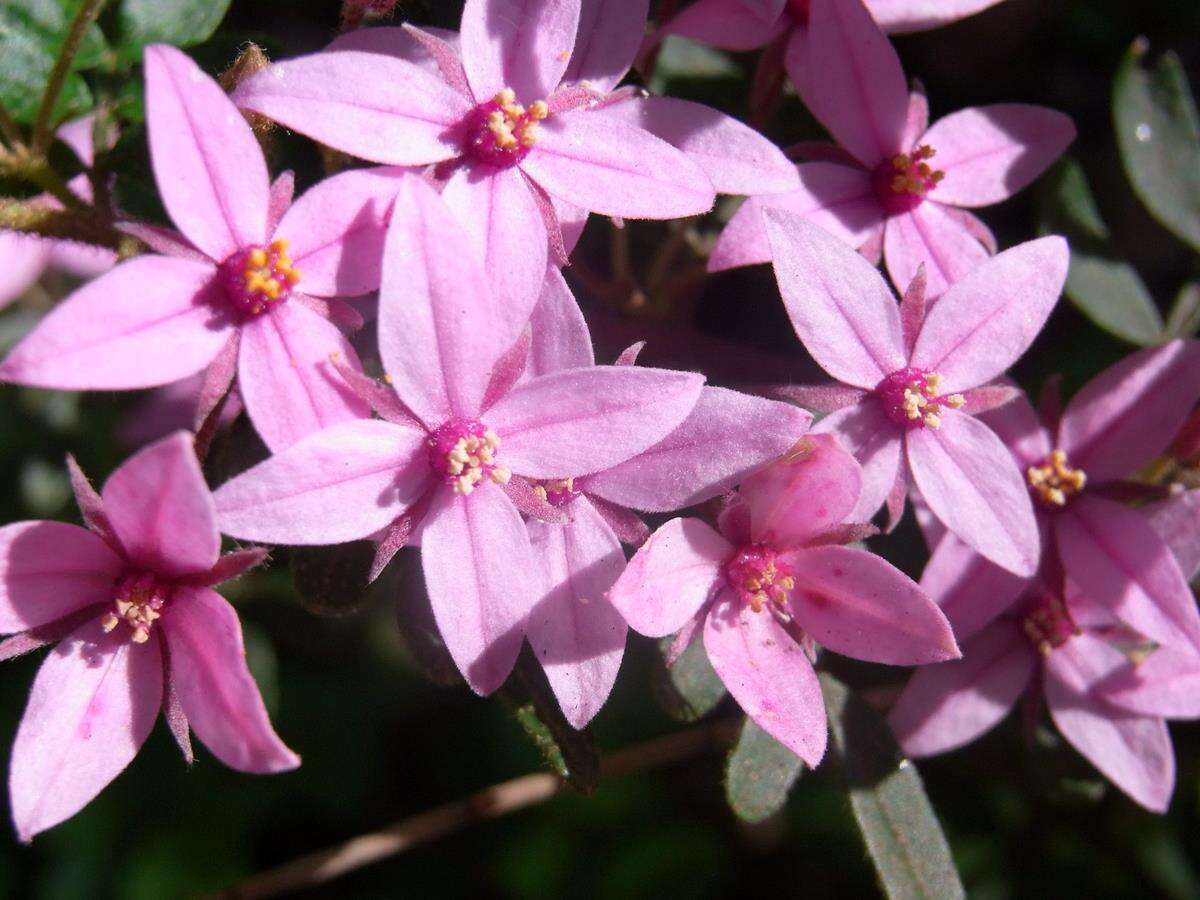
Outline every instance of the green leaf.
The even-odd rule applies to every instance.
[[[1177,295],[1171,310],[1166,327],[1167,335],[1172,338],[1192,335],[1200,331],[1200,284],[1192,282],[1184,285]]]
[[[697,637],[671,666],[667,667],[664,660],[655,670],[652,685],[653,692],[662,707],[671,717],[684,722],[694,721],[704,716],[715,707],[726,694],[725,686],[710,664],[701,639]],[[664,656],[674,639],[669,636],[660,641],[660,651]]]
[[[747,717],[736,744],[730,752],[727,761],[725,783],[726,799],[734,813],[743,820],[752,823],[763,821],[783,808],[792,787],[801,773],[804,764],[798,757],[768,734]]]
[[[1114,257],[1108,243],[1109,233],[1097,207],[1084,173],[1077,161],[1069,157],[1064,159],[1045,177],[1040,200],[1041,230],[1045,233],[1059,233],[1067,236],[1071,244],[1071,261],[1065,291],[1069,299],[1099,327],[1129,342],[1143,346],[1155,345],[1163,339],[1163,327],[1160,314],[1148,290],[1132,266]]]
[[[367,576],[375,554],[375,545],[369,541],[358,541],[334,546],[293,548],[290,554],[290,565],[293,582],[302,605],[309,611],[318,615],[339,617],[356,613],[366,605],[369,599]]]
[[[123,0],[119,9],[117,21],[120,36],[117,47],[119,61],[129,64],[139,62],[144,46],[154,43],[166,43],[182,47],[201,43],[212,36],[230,6],[230,0]]]
[[[1117,140],[1127,176],[1139,197],[1155,218],[1179,238],[1200,252],[1200,127],[1194,102],[1178,57],[1172,53],[1164,54],[1153,69],[1142,68],[1142,62],[1148,50],[1146,39],[1138,39],[1131,47],[1118,70],[1114,84],[1113,111]]]
[[[966,896],[946,840],[915,767],[900,753],[886,721],[846,686],[826,672],[820,678],[830,723],[830,756],[837,761],[846,783],[850,804],[886,895],[891,898],[961,898]]]

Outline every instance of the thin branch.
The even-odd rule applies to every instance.
[[[19,127],[2,102],[0,102],[0,135],[12,150],[17,151],[23,148],[23,142]]]
[[[90,27],[97,18],[108,0],[82,0],[52,70],[42,97],[31,139],[31,151],[34,156],[42,156],[48,149],[52,138],[53,114],[74,60]]]
[[[122,258],[133,254],[139,245],[137,240],[115,229],[110,221],[87,209],[58,209],[35,200],[20,201],[7,198],[0,198],[0,229],[17,231],[49,238],[69,240],[115,249]]]
[[[469,825],[492,820],[552,799],[564,790],[564,782],[551,773],[534,773],[493,785],[466,798],[405,819],[379,831],[363,835],[335,847],[305,856],[247,879],[214,896],[222,900],[257,900],[328,882],[337,877],[447,835]],[[727,746],[736,734],[739,722],[720,721],[662,737],[617,752],[602,760],[603,777],[615,777],[668,765]]]

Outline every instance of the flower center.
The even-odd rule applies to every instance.
[[[756,613],[773,604],[780,612],[787,613],[787,602],[795,584],[792,569],[778,559],[778,554],[770,545],[760,543],[743,546],[725,565],[725,575],[728,583],[744,603],[749,605]]]
[[[930,145],[921,145],[910,152],[898,154],[879,164],[872,174],[872,185],[880,203],[889,214],[900,214],[915,209],[925,197],[944,177],[944,171],[932,169],[927,161],[936,155],[936,151]]]
[[[1046,463],[1040,466],[1029,466],[1026,473],[1027,481],[1034,495],[1045,505],[1051,507],[1064,507],[1071,496],[1078,493],[1085,487],[1087,479],[1084,470],[1070,468],[1066,453],[1058,448],[1050,453]]]
[[[500,438],[477,420],[454,418],[441,426],[428,438],[429,458],[432,467],[457,494],[468,495],[486,478],[498,484],[507,484],[511,476],[509,469],[496,465],[495,460],[500,444]]]
[[[549,115],[549,108],[545,100],[538,100],[525,107],[517,103],[513,89],[504,88],[490,101],[476,106],[464,120],[464,153],[478,162],[498,167],[510,167],[520,162],[537,142],[539,134],[539,123]]]
[[[1022,623],[1023,629],[1027,637],[1043,656],[1048,656],[1052,650],[1062,647],[1071,637],[1082,633],[1073,621],[1065,604],[1060,598],[1047,595],[1039,599],[1036,606],[1027,614]]]
[[[161,615],[161,611],[169,598],[169,588],[158,581],[154,575],[149,573],[137,573],[124,576],[115,586],[113,607],[101,617],[101,626],[106,633],[111,632],[124,622],[132,629],[131,640],[136,643],[145,643],[149,638],[151,626]]]
[[[534,486],[533,490],[540,498],[556,508],[560,508],[569,504],[579,494],[574,485],[574,478],[539,481]]]
[[[909,367],[890,373],[875,389],[887,415],[895,423],[909,429],[922,427],[939,428],[941,421],[939,415],[943,406],[958,409],[966,403],[962,394],[939,395],[941,375]]]
[[[227,300],[240,315],[246,318],[258,316],[273,306],[288,299],[294,286],[300,279],[300,272],[293,267],[291,258],[287,254],[287,240],[278,239],[265,246],[248,247],[235,253],[222,264],[222,273]]]
[[[810,0],[787,0],[786,11],[797,24],[801,26],[807,26],[809,21],[810,9]]]

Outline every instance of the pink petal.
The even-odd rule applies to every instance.
[[[104,789],[133,759],[154,725],[161,703],[163,687],[162,660],[157,639],[138,645],[128,640],[128,628],[105,635],[97,618],[81,626],[58,645],[42,663],[13,745],[9,777],[10,800],[17,833],[23,842],[76,814]]]
[[[945,614],[959,640],[967,640],[1014,605],[1029,585],[1028,579],[1019,577],[989,561],[953,535],[948,535],[938,542],[923,572],[920,583],[922,587]]]
[[[876,397],[867,397],[862,402],[825,416],[812,427],[812,434],[836,434],[844,449],[857,460],[861,468],[861,490],[854,508],[846,517],[849,521],[865,521],[871,519],[884,503],[897,480],[901,468],[902,446],[901,431],[888,419]]]
[[[911,356],[920,328],[928,311],[927,296],[927,278],[924,264],[919,264],[913,277],[903,289],[900,305],[902,331],[906,353]]]
[[[104,511],[102,499],[78,464],[73,455],[68,454],[66,458],[69,479],[76,504],[79,509],[85,527],[107,544],[111,548],[116,550],[121,546],[113,531],[111,525]]]
[[[820,644],[833,651],[857,659],[894,665],[923,665],[960,657],[959,649],[946,617],[916,583],[878,556],[861,549],[831,545],[791,551],[783,557],[794,570],[797,587],[789,603],[798,625]]]
[[[471,243],[460,224],[430,186],[414,176],[404,181],[396,203],[407,214],[393,217],[386,244],[379,314],[379,347],[387,374],[400,399],[432,429],[453,416],[476,416],[492,370],[497,360],[509,349],[520,332],[536,299],[531,297],[523,312],[506,309],[496,300]]]
[[[93,167],[95,155],[93,137],[95,122],[95,115],[86,115],[61,124],[55,132],[55,137],[70,147],[84,167]]]
[[[65,240],[53,242],[50,251],[49,264],[57,270],[65,272],[76,278],[88,280],[110,270],[117,262],[117,253],[106,248]]]
[[[963,109],[936,122],[919,141],[936,149],[934,164],[945,176],[931,191],[931,198],[940,203],[966,207],[986,206],[1006,199],[1027,186],[1047,169],[1075,138],[1075,129],[1070,117],[1051,109],[1023,104],[997,104],[983,107]]]
[[[53,245],[50,241],[11,231],[0,231],[0,308],[21,296],[41,275],[49,261],[49,255]]]
[[[1054,519],[1059,551],[1069,579],[1094,602],[1106,608],[1112,614],[1150,639],[1182,649],[1200,648],[1200,618],[1195,599],[1168,545],[1137,511],[1100,497],[1088,494],[1072,499],[1068,508]]]
[[[586,82],[600,92],[612,91],[622,79],[636,56],[644,38],[649,9],[649,0],[583,0],[576,39],[571,59],[562,79],[566,82]]]
[[[1146,505],[1139,510],[1150,525],[1166,542],[1171,549],[1186,580],[1193,581],[1200,572],[1200,489],[1181,492],[1167,500]]]
[[[810,0],[808,26],[797,28],[789,46],[785,62],[790,77],[806,106],[836,140],[868,167],[895,153],[908,149],[900,144],[908,108],[908,88],[896,51],[862,4],[840,0]]]
[[[528,640],[569,723],[580,730],[595,716],[609,696],[621,664],[626,636],[626,622],[605,597],[625,568],[625,558],[616,536],[583,496],[571,503],[572,523],[564,525],[550,525],[537,522],[528,522],[531,545],[542,580],[540,598],[529,615]]]
[[[1053,449],[1050,433],[1026,396],[1022,393],[1014,400],[980,415],[979,419],[991,428],[1012,453],[1023,470],[1032,465],[1041,465]]]
[[[609,502],[598,496],[593,495],[588,498],[598,513],[605,521],[622,543],[638,548],[649,538],[651,533],[649,528],[638,514],[624,507]]]
[[[539,141],[520,167],[551,195],[596,213],[634,219],[667,219],[706,213],[713,205],[716,193],[704,171],[681,151],[644,130],[599,111],[580,109],[549,118],[542,124]]]
[[[1123,714],[1094,694],[1091,689],[1104,671],[1120,664],[1120,654],[1097,638],[1086,634],[1075,637],[1051,653],[1046,662],[1045,691],[1051,715],[1063,736],[1108,779],[1137,802],[1154,812],[1164,812],[1168,807],[1175,780],[1175,759],[1166,725],[1162,719]]]
[[[937,203],[925,202],[911,212],[898,214],[888,220],[884,233],[884,254],[889,275],[899,290],[908,285],[921,267],[925,267],[927,279],[927,294],[930,299],[936,298],[988,259],[988,251],[961,222]]]
[[[347,51],[358,51],[388,55],[416,65],[435,77],[447,82],[465,97],[469,96],[464,73],[458,85],[445,74],[431,48],[417,35],[431,36],[443,42],[454,55],[458,53],[458,32],[429,26],[419,30],[407,22],[403,26],[378,26],[361,28],[338,36],[326,46],[324,52]],[[461,75],[461,62],[458,66]]]
[[[705,648],[713,668],[745,712],[757,724],[814,768],[825,753],[827,730],[824,704],[816,675],[803,650],[769,612],[755,614],[748,605],[740,608],[727,591],[708,614],[703,632]]]
[[[1002,721],[1029,684],[1037,664],[1037,654],[1019,629],[1009,622],[998,622],[964,642],[962,659],[921,668],[916,671],[889,715],[889,722],[905,753],[918,758],[939,754],[970,743]]]
[[[708,525],[696,518],[677,518],[669,521],[652,534],[638,550],[607,596],[633,630],[650,637],[662,637],[678,631],[695,615],[723,581],[722,567],[736,549]]]
[[[513,89],[519,102],[527,103],[547,97],[561,81],[571,56],[580,19],[580,0],[467,0],[463,12],[460,29],[463,62],[471,88],[479,101],[487,100],[506,87]]]
[[[859,388],[848,387],[835,382],[812,385],[794,385],[790,384],[774,386],[763,392],[766,396],[791,402],[816,413],[832,413],[860,403],[866,398],[867,392]]]
[[[301,759],[285,746],[272,727],[259,690],[247,666],[240,622],[232,606],[216,592],[203,586],[177,589],[160,623],[169,649],[169,676],[193,731],[216,757],[238,771],[265,774],[297,768]]]
[[[301,275],[299,290],[318,296],[355,296],[379,289],[380,265],[388,222],[404,170],[381,167],[348,171],[324,180],[306,192],[287,210],[274,236],[287,240],[289,254]]]
[[[52,521],[25,521],[0,527],[0,634],[12,634],[52,622],[86,606],[111,601],[114,583],[125,563],[105,542],[91,532],[77,526]]]
[[[559,270],[554,268],[547,271],[543,288],[530,320],[532,342],[524,378],[535,377],[559,370],[594,365],[594,356],[588,326],[570,289]]]
[[[471,102],[435,75],[412,63],[377,53],[341,51],[320,53],[276,63],[242,82],[232,96],[240,108],[252,110],[322,143],[363,158],[394,165],[423,165],[457,157],[461,150],[453,129],[471,108]]]
[[[909,431],[906,436],[906,454],[915,483],[933,513],[959,538],[996,564],[1020,576],[1030,576],[1036,571],[1040,554],[1039,537],[1027,486],[1009,451],[988,427],[975,419],[950,408],[942,410],[940,429],[921,427]]]
[[[214,494],[221,531],[233,536],[272,543],[323,545],[361,539],[385,527],[424,492],[431,479],[423,432],[384,421],[360,420],[339,425],[310,436],[222,485]]]
[[[906,365],[898,303],[890,290],[873,266],[843,242],[793,214],[768,209],[764,215],[778,282],[788,314],[800,339],[817,362],[838,381],[871,390],[887,375]]]
[[[436,493],[424,523],[421,538],[422,568],[434,616],[446,646],[471,688],[480,695],[490,694],[504,682],[512,668],[521,647],[538,580],[528,535],[518,512],[496,485],[487,485],[465,497],[443,488]]]
[[[1125,476],[1145,466],[1164,450],[1182,426],[1200,394],[1200,344],[1194,341],[1178,339],[1160,347],[1145,349],[1129,355],[1094,378],[1068,403],[1059,427],[1058,446],[1066,452],[1073,466],[1082,467],[1093,484]]]
[[[655,445],[627,461],[587,478],[586,490],[620,505],[647,511],[662,512],[692,506],[729,491],[751,473],[785,453],[807,432],[812,416],[793,406],[719,388],[705,387],[695,407],[681,425]]]
[[[532,338],[529,329],[525,329],[517,339],[509,350],[498,359],[490,375],[487,387],[481,403],[481,410],[486,411],[496,402],[511,391],[514,385],[523,377],[529,355]]]
[[[262,547],[248,547],[228,552],[220,556],[217,562],[213,567],[204,577],[204,586],[218,585],[230,580],[236,579],[267,561],[269,557],[269,549]]]
[[[425,30],[406,22],[402,28],[419,46],[413,50],[411,61],[419,62],[428,57],[434,65],[428,69],[438,74],[452,87],[461,94],[469,97],[471,93],[465,70],[462,63],[457,33],[435,28]]]
[[[909,95],[905,126],[901,141],[901,147],[916,147],[919,140],[928,128],[929,112],[929,104],[923,88],[917,87]]]
[[[996,4],[1001,0],[864,0],[874,18],[888,34],[900,34],[936,28],[975,14]]]
[[[517,168],[464,167],[455,172],[442,191],[442,199],[460,223],[476,258],[482,261],[484,272],[488,273],[496,302],[511,308],[514,318],[527,317],[539,297],[546,275],[548,237],[535,200]]]
[[[534,479],[575,477],[606,469],[648,449],[676,428],[695,407],[703,385],[702,375],[647,368],[598,366],[551,373],[520,385],[487,412],[487,424],[501,437],[500,461],[514,472]]]
[[[938,204],[940,212],[957,222],[962,228],[984,247],[989,255],[995,255],[999,250],[997,241],[994,234],[988,226],[976,216],[964,209],[942,204]]]
[[[787,27],[787,22],[781,15],[783,3],[773,3],[773,15],[767,14],[759,3],[724,0],[698,0],[686,7],[662,27],[656,35],[659,39],[673,35],[689,38],[704,44],[726,50],[743,51],[756,49],[768,43]]]
[[[270,184],[267,220],[267,233],[272,234],[276,231],[281,220],[292,204],[294,199],[295,187],[294,173],[290,170],[285,170]]]
[[[1195,650],[1182,651],[1167,647],[1156,648],[1144,661],[1123,666],[1096,688],[1105,700],[1129,712],[1140,715],[1169,718],[1200,719],[1200,657]]]
[[[196,247],[218,263],[242,248],[263,243],[267,236],[269,178],[263,154],[247,122],[216,82],[203,73],[191,59],[175,48],[161,44],[148,47],[144,53],[147,128],[156,184],[171,219]]]
[[[942,391],[952,393],[980,385],[1002,374],[1027,349],[1041,329],[1057,301],[1066,277],[1069,250],[1063,238],[1052,236],[1021,244],[987,260],[957,283],[934,305],[926,318],[910,361],[913,366],[943,375]]]
[[[41,321],[37,328],[15,347],[0,367],[0,379],[25,385],[62,389],[117,390],[150,387],[181,379],[202,370],[228,340],[232,322],[213,305],[218,299],[212,264],[147,255],[127,262],[74,292]]]
[[[749,126],[706,105],[680,99],[650,96],[633,98],[604,108],[602,113],[644,129],[682,151],[703,170],[718,193],[747,195],[780,193],[795,190],[799,184],[796,168],[775,144]]]
[[[331,357],[341,358],[354,368],[360,365],[355,351],[343,334],[330,322],[298,304],[285,303],[243,325],[239,356],[239,388],[248,413],[257,431],[272,452],[279,452],[308,435],[336,424],[370,416],[370,407],[348,385],[332,364]]]
[[[184,236],[174,229],[162,227],[141,221],[119,220],[113,224],[117,230],[134,236],[155,253],[164,256],[180,258],[201,262],[212,262],[209,258],[193,246]]]

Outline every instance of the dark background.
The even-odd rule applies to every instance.
[[[298,773],[256,778],[229,771],[198,745],[196,766],[186,769],[165,728],[158,727],[133,765],[84,812],[23,848],[0,828],[0,896],[161,898],[196,894],[538,767],[540,758],[502,704],[475,698],[465,687],[434,687],[414,671],[396,637],[391,599],[377,596],[361,612],[341,618],[317,617],[300,606],[291,588],[284,551],[267,570],[239,583],[232,593],[245,622],[251,658],[280,734],[305,760]],[[610,781],[589,798],[570,796],[497,822],[474,827],[308,893],[312,896],[371,897],[855,897],[876,895],[875,878],[836,780],[825,770],[803,774],[783,815],[760,826],[741,825],[725,807],[719,754],[663,770]],[[1028,745],[1013,719],[968,749],[919,765],[971,896],[981,898],[1065,895],[1200,897],[1200,729],[1190,723],[1173,725],[1180,774],[1170,815],[1154,817],[1102,783],[1075,755],[1050,747]],[[1196,275],[1196,259],[1151,220],[1124,183],[1112,135],[1109,105],[1112,75],[1133,38],[1146,34],[1153,54],[1177,51],[1194,82],[1200,82],[1200,5],[1194,0],[1009,0],[987,13],[945,29],[896,39],[907,73],[924,81],[935,118],[962,107],[1002,101],[1038,102],[1070,113],[1080,133],[1072,152],[1083,162],[1119,250],[1134,263],[1164,308],[1185,278]],[[651,337],[644,361],[705,370],[723,385],[811,376],[812,370],[789,327],[766,267],[690,281],[697,257],[681,254],[670,279],[637,295],[611,277],[609,223],[593,220],[579,252],[588,290],[579,290],[603,361],[640,336]],[[128,452],[113,434],[134,399],[115,395],[64,396],[7,388],[0,392],[0,513],[5,521],[41,517],[77,520],[60,469],[70,449],[98,481]],[[195,54],[214,74],[230,62],[239,43],[252,36],[278,57],[316,49],[334,35],[338,17],[332,0],[236,0],[220,34]],[[1071,390],[1131,348],[1103,334],[1064,301],[1015,374],[1033,391],[1048,372],[1063,371]],[[598,745],[608,751],[681,727],[660,710],[647,689],[656,655],[652,643],[633,635],[614,695],[593,726]],[[730,74],[672,81],[672,92],[707,99],[741,118],[753,55],[734,56]],[[0,683],[0,764],[4,764],[39,657],[6,663]],[[1035,189],[982,214],[1005,247],[1036,236]],[[296,167],[304,185],[320,176],[319,157],[310,144],[277,138],[274,165]],[[666,235],[666,226],[634,225],[628,232],[635,278],[645,274]],[[792,97],[767,129],[781,144],[819,133]],[[925,558],[908,522],[898,537],[877,547],[915,575]],[[400,5],[417,22],[454,25],[458,2]],[[902,672],[864,667],[848,670],[862,684],[900,683]],[[0,318],[0,331],[19,329],[19,307]],[[711,717],[738,715],[728,699]]]

